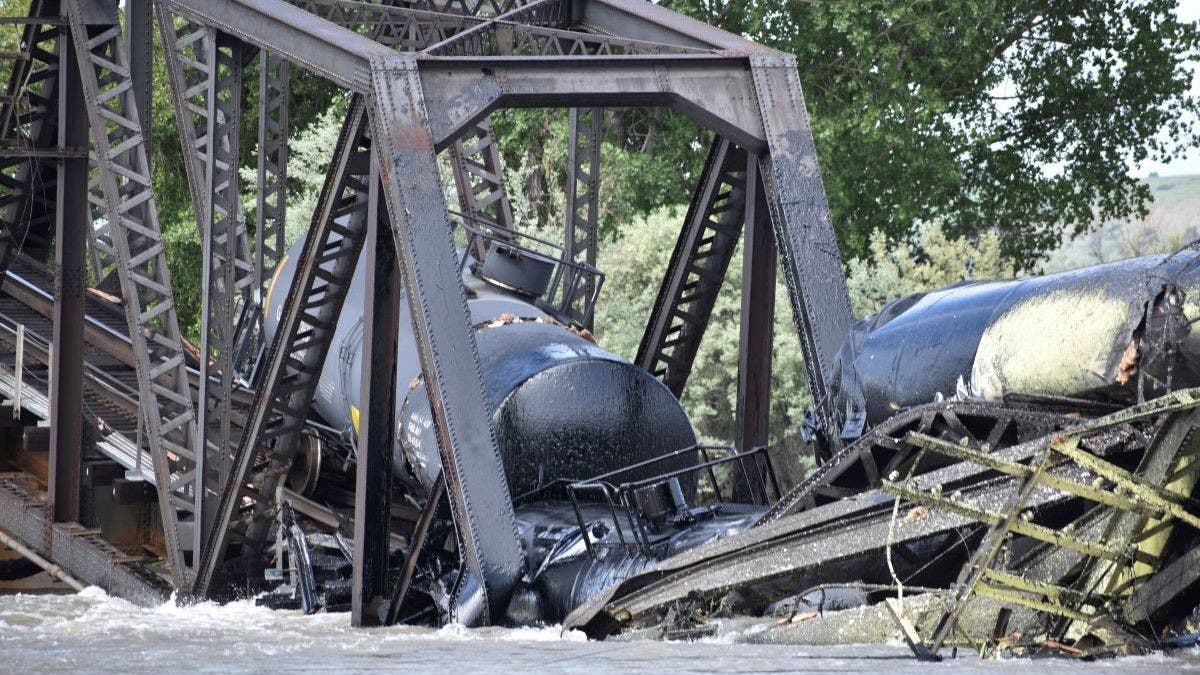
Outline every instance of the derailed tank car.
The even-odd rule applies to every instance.
[[[995,538],[988,528],[1016,514],[1041,528],[1089,531],[1101,518],[1085,507],[1123,504],[1121,475],[1138,484],[1162,479],[1163,457],[1182,457],[1178,442],[1156,457],[1152,439],[1173,423],[1155,415],[1154,400],[1197,385],[1196,337],[1190,327],[1200,312],[1200,255],[1187,250],[1044,277],[972,283],[901,299],[857,324],[838,353],[833,402],[841,427],[817,446],[836,450],[819,459],[819,469],[789,493],[781,496],[765,449],[747,453],[701,447],[679,402],[656,378],[598,347],[589,333],[568,325],[547,301],[549,272],[530,272],[552,260],[510,242],[492,241],[491,257],[503,256],[506,270],[490,274],[487,265],[463,253],[464,275],[498,441],[516,512],[527,572],[514,592],[504,618],[513,625],[568,620],[597,637],[631,626],[657,625],[657,635],[694,636],[712,633],[712,617],[737,614],[766,615],[788,606],[793,617],[820,592],[821,603],[866,604],[895,591],[898,581],[922,588],[962,589],[961,570],[980,568],[979,557]],[[317,496],[333,494],[352,461],[361,364],[358,362],[358,320],[341,326],[334,341],[338,359],[326,362],[309,449],[319,455],[301,465],[329,467],[319,475],[303,474],[304,492]],[[415,356],[402,333],[397,390],[396,490],[411,507],[423,508],[439,491],[439,458]],[[413,569],[413,595],[397,620],[441,621],[452,617],[453,533],[448,512],[428,525],[443,544],[426,553]],[[1054,446],[1062,437],[1095,452],[1100,464],[1064,453],[1052,484],[1060,492],[1012,502],[1017,485],[996,477],[1033,476],[1029,466],[1037,449]],[[1067,587],[1097,573],[1086,556],[1064,574],[1062,548],[1096,548],[1105,540],[1092,533],[997,573],[1017,577],[1037,566],[1040,576],[1029,582]],[[343,601],[349,556],[319,558],[311,571],[309,610]],[[1184,558],[1196,534],[1186,530],[1153,546],[1158,568]],[[1008,543],[1030,556],[1037,552],[1038,537],[1030,534]],[[745,498],[757,492],[782,497],[773,505]],[[363,290],[355,281],[348,304],[355,309]],[[288,279],[292,262],[284,262],[276,284]],[[278,303],[268,302],[268,332]],[[1143,475],[1145,467],[1160,467],[1159,477]],[[1031,626],[1038,612],[1017,615]]]
[[[1200,273],[1192,251],[1098,265],[1057,274],[1006,281],[963,282],[950,288],[898,298],[856,325],[838,353],[834,371],[834,406],[843,421],[840,437],[850,439],[902,410],[940,398],[962,397],[994,402],[1012,394],[1082,398],[1125,405],[1200,383],[1200,338],[1189,328],[1200,316]]]
[[[462,252],[463,277],[497,442],[515,508],[520,541],[525,551],[527,574],[515,594],[507,616],[512,623],[556,621],[597,592],[682,550],[752,525],[766,506],[715,502],[725,484],[709,466],[706,505],[697,505],[697,463],[727,464],[739,458],[730,449],[699,447],[691,424],[678,399],[653,375],[598,346],[589,331],[570,325],[551,299],[567,263],[511,240],[475,233],[473,241],[489,241],[483,263],[473,253]],[[327,362],[322,371],[304,453],[293,468],[289,485],[303,496],[325,501],[344,495],[351,483],[361,404],[361,351],[365,258],[356,271]],[[404,323],[398,346],[396,442],[392,457],[394,491],[410,510],[423,509],[439,486],[441,461],[411,329]],[[306,608],[340,604],[350,556],[334,554],[316,559],[312,583],[316,592]],[[456,562],[452,556],[441,562],[434,556],[424,561],[418,590],[435,606],[442,620],[452,612],[447,603]],[[267,298],[264,327],[269,338],[277,328],[285,290],[294,274],[302,243],[293,247],[276,272]],[[743,479],[778,490],[767,463],[759,460]],[[332,541],[316,532],[303,545]],[[600,278],[598,269],[574,270]],[[289,604],[277,597],[268,602]]]

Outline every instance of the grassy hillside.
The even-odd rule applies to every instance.
[[[1044,267],[1046,272],[1055,272],[1107,261],[1172,250],[1200,238],[1200,175],[1166,177],[1153,177],[1146,179],[1155,198],[1146,217],[1138,221],[1120,221],[1105,223],[1089,232],[1065,242],[1061,248],[1050,255]]]

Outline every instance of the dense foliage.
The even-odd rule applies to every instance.
[[[1176,20],[1174,0],[1044,1],[857,0],[853,2],[768,2],[761,0],[661,0],[670,7],[797,56],[829,200],[844,252],[849,256],[865,255],[872,231],[882,230],[891,242],[910,241],[920,224],[937,220],[949,233],[973,236],[999,225],[1003,255],[1026,268],[1059,243],[1063,234],[1078,234],[1094,222],[1144,213],[1150,196],[1145,186],[1128,175],[1127,168],[1148,159],[1166,159],[1195,144],[1197,100],[1188,93],[1191,81],[1186,62],[1197,57],[1198,26]],[[700,164],[705,138],[687,122],[671,114],[609,112],[609,142],[622,161],[606,165],[606,181],[622,189],[606,194],[607,225],[615,232],[630,214],[687,201],[690,173]],[[512,113],[503,126],[508,163],[528,162],[538,167],[528,187],[535,197],[560,184],[565,136],[561,114],[541,111]]]

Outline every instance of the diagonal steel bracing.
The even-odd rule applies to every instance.
[[[106,219],[134,352],[142,407],[152,454],[168,559],[179,588],[189,585],[192,572],[184,552],[183,527],[196,525],[195,483],[199,441],[184,352],[154,200],[138,114],[116,4],[83,0],[66,0],[72,36],[79,62],[93,144],[92,161],[96,169],[95,192]]]
[[[637,364],[660,379],[677,396],[682,394],[726,273],[741,234],[745,213],[747,153],[719,136],[714,141],[662,284],[636,358]]]
[[[489,118],[485,118],[470,129],[449,148],[451,165],[461,208],[465,214],[489,225],[509,229],[513,228],[513,216],[505,185],[503,169],[497,138]]]
[[[828,399],[828,379],[835,356],[853,321],[853,317],[841,257],[817,164],[816,148],[809,124],[794,56],[778,54],[755,54],[750,57],[752,77],[769,152],[764,159],[762,174],[781,264],[788,287],[793,319],[800,339],[810,389],[819,421],[832,443],[838,443],[840,429],[834,428],[834,413]]]
[[[352,103],[303,248],[275,335],[266,355],[263,377],[224,486],[212,531],[205,539],[193,593],[201,597],[209,592],[217,568],[223,561],[226,548],[235,539],[242,545],[243,555],[252,560],[265,544],[274,515],[274,488],[290,468],[342,307],[367,234],[368,179],[371,145],[363,99],[357,95]],[[240,514],[245,501],[250,505]]]
[[[369,67],[367,60],[372,54],[392,54],[389,48],[353,31],[340,28],[282,0],[158,0],[158,6],[170,10],[172,14],[191,21],[218,28],[260,48],[265,48],[310,71],[356,93],[369,93]]]
[[[420,8],[417,4],[402,7],[379,3],[354,2],[346,0],[288,0],[294,5],[335,24],[371,37],[381,44],[407,51],[417,51],[450,38],[465,29],[482,23],[486,20],[467,15],[447,14]]]

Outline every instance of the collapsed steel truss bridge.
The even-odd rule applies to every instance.
[[[387,595],[389,458],[395,434],[393,377],[402,292],[407,297],[443,461],[445,482],[467,572],[483,622],[494,616],[523,570],[511,505],[488,414],[436,156],[448,154],[462,214],[500,228],[514,228],[491,112],[518,107],[570,107],[565,251],[573,261],[596,263],[604,107],[665,106],[713,132],[712,143],[636,359],[677,394],[682,392],[735,247],[745,241],[736,446],[748,449],[766,444],[775,269],[783,270],[815,400],[824,401],[828,368],[852,318],[794,58],[640,0],[126,0],[32,0],[28,17],[4,20],[23,32],[0,109],[0,264],[4,354],[0,385],[19,414],[49,422],[46,522],[78,521],[85,440],[154,484],[170,577],[182,595],[210,598],[258,571],[278,507],[278,487],[291,464],[355,265],[367,256],[370,294],[364,328],[364,392],[356,485],[354,622],[375,623]],[[237,378],[272,270],[284,252],[291,70],[315,73],[352,98],[274,339],[251,355],[261,359],[248,383]],[[170,88],[203,255],[202,332],[198,353],[182,336],[151,183],[149,111],[152,86]],[[253,218],[242,214],[239,157],[247,142],[257,146]],[[594,288],[562,290],[578,325],[591,326],[585,300]],[[153,82],[150,65],[154,30],[161,41],[169,81]],[[257,140],[242,137],[243,120],[257,114]],[[258,59],[258,83],[242,77],[250,60]],[[246,104],[252,86],[258,86],[257,111]]]

